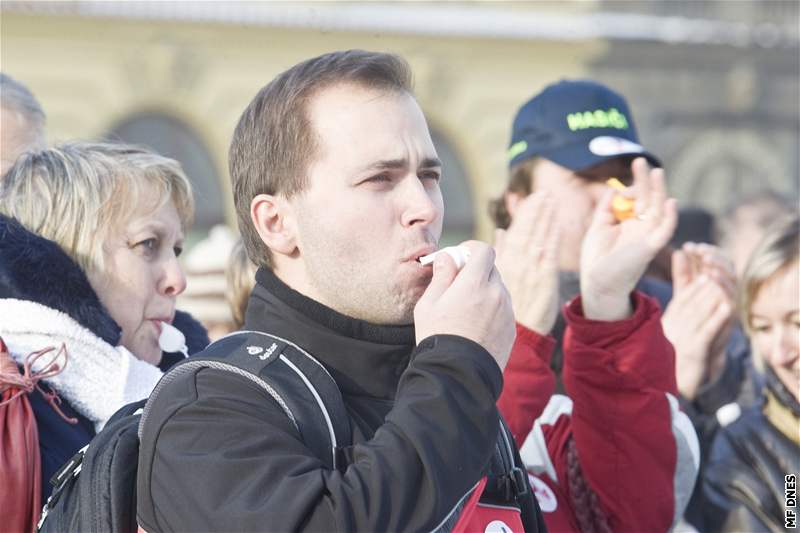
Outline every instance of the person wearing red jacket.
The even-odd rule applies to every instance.
[[[678,523],[692,491],[699,465],[699,447],[689,419],[678,409],[674,350],[662,331],[658,301],[635,288],[650,261],[669,238],[675,226],[675,200],[667,199],[662,169],[650,169],[643,158],[632,163],[633,185],[625,192],[635,203],[635,216],[620,222],[613,213],[613,189],[603,190],[580,248],[580,294],[564,306],[566,325],[562,379],[568,396],[556,393],[556,378],[549,364],[556,341],[549,335],[558,311],[558,255],[559,233],[556,209],[561,208],[548,193],[536,192],[519,201],[510,228],[497,234],[497,265],[512,297],[518,333],[504,377],[504,389],[498,404],[520,448],[520,453],[550,531],[667,531]]]

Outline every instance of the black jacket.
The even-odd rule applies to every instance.
[[[119,345],[121,330],[102,305],[82,269],[54,242],[30,232],[14,219],[0,215],[0,322],[3,314],[2,299],[7,298],[32,301],[63,312],[97,336],[113,346]],[[93,424],[79,413],[62,397],[60,407],[66,416],[77,419],[77,424],[69,424],[53,409],[38,390],[34,390],[29,397],[37,424],[42,470],[42,502],[46,501],[52,487],[49,481],[55,472],[95,435]],[[205,329],[187,313],[177,312],[173,324],[185,334],[190,354],[204,349],[209,341]],[[163,353],[160,368],[165,371],[178,360],[183,358],[182,354]]]
[[[297,343],[326,366],[340,388],[352,424],[353,462],[344,473],[328,469],[302,442],[293,425],[271,397],[239,376],[209,369],[170,382],[149,409],[148,422],[143,429],[140,453],[137,519],[146,531],[421,531],[434,529],[479,479],[492,454],[499,427],[499,415],[495,405],[502,386],[502,373],[482,346],[460,337],[443,335],[427,338],[416,347],[413,326],[378,326],[346,317],[290,289],[269,271],[261,269],[248,306],[245,329],[268,332]],[[529,531],[543,530],[540,514],[529,489],[522,502],[524,523]]]
[[[764,406],[757,406],[745,412],[739,419],[718,431],[703,478],[703,489],[707,502],[705,531],[746,531],[750,532],[773,531],[784,531],[785,507],[785,475],[795,474],[795,482],[800,469],[800,447],[797,442],[790,439],[775,426],[765,413]],[[800,415],[800,406],[793,396],[768,368],[766,375],[767,394],[771,395],[797,419]],[[792,509],[797,517],[798,510],[796,506]]]

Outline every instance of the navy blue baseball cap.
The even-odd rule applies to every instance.
[[[509,166],[534,157],[541,157],[574,171],[579,171],[609,159],[620,156],[644,156],[653,166],[661,167],[660,161],[639,144],[638,136],[628,104],[622,96],[602,84],[587,80],[563,80],[550,85],[523,105],[518,111],[513,123],[511,142],[508,151]]]

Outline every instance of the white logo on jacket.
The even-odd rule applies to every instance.
[[[246,348],[249,355],[257,355],[263,352],[265,348],[258,346],[249,346]]]
[[[550,513],[556,510],[557,506],[557,499],[551,488],[544,482],[534,475],[529,473],[528,476],[533,491],[539,504],[541,511],[546,513]]]
[[[278,347],[276,343],[272,343],[270,347],[265,352],[263,347],[259,346],[248,346],[246,349],[249,355],[253,355],[254,356],[260,354],[259,357],[260,360],[265,360],[269,358],[275,351]]]
[[[500,520],[494,520],[487,525],[485,529],[484,533],[513,533],[513,529],[504,522]]]

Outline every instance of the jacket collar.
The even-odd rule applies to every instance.
[[[270,269],[260,268],[256,275],[257,283],[249,301],[245,321],[245,329],[263,331],[292,340],[325,365],[331,373],[344,394],[369,396],[386,399],[393,399],[400,376],[408,365],[411,354],[415,347],[414,325],[400,326],[383,326],[356,319],[337,312],[287,286]]]
[[[797,445],[800,446],[800,435],[798,435],[798,428],[800,425],[800,419],[797,414],[781,402],[771,390],[767,390],[766,401],[764,407],[764,413],[768,420],[783,434]]]
[[[774,371],[769,365],[765,365],[765,372],[764,370],[765,381],[768,393],[771,393],[777,401],[781,404],[796,418],[800,418],[800,405],[794,395],[780,379]]]
[[[11,298],[35,302],[64,313],[112,346],[119,344],[121,330],[102,305],[82,269],[55,243],[28,230],[14,219],[0,215],[0,298]]]

